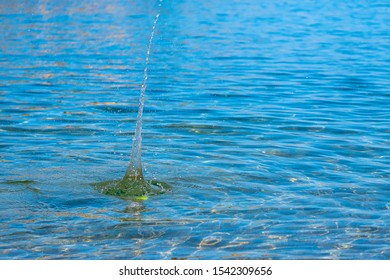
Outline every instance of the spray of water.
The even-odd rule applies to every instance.
[[[147,86],[148,74],[148,69],[150,53],[157,22],[159,18],[160,14],[158,12],[155,18],[150,36],[145,60],[144,75],[143,83],[141,87],[138,111],[136,125],[135,134],[134,134],[130,161],[123,180],[132,180],[130,181],[139,180],[144,180],[143,176],[142,167],[142,161],[141,157],[142,153],[142,124],[144,105],[145,94]],[[160,7],[162,0],[160,0]]]
[[[142,121],[146,88],[147,87],[149,59],[154,35],[158,20],[160,16],[159,12],[155,17],[147,48],[145,62],[143,83],[141,87],[138,112],[135,132],[133,140],[132,149],[129,165],[122,180],[111,180],[93,184],[100,191],[105,194],[111,195],[127,199],[131,199],[142,200],[146,199],[148,194],[157,194],[164,193],[172,188],[166,183],[154,180],[144,180],[141,157],[142,151]],[[163,0],[159,0],[159,7],[160,9]]]

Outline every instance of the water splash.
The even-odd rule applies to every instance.
[[[142,200],[146,199],[148,194],[156,194],[163,193],[171,188],[168,184],[154,180],[145,180],[143,175],[142,158],[142,130],[144,103],[146,88],[147,88],[148,72],[149,59],[153,40],[158,20],[161,13],[157,13],[154,20],[148,44],[145,61],[144,74],[143,82],[141,88],[135,133],[133,139],[130,161],[125,174],[122,180],[113,180],[100,183],[94,184],[97,188],[105,194],[126,198],[134,198]],[[159,8],[164,0],[159,0]]]
[[[142,169],[142,156],[141,158],[142,150],[142,124],[144,105],[144,101],[147,84],[149,59],[154,35],[156,27],[160,15],[161,14],[157,13],[153,25],[149,41],[145,60],[144,75],[143,83],[141,87],[138,112],[136,124],[135,135],[134,133],[132,148],[130,161],[123,180],[132,180],[130,181],[139,180],[144,180]],[[159,6],[161,6],[161,0]]]

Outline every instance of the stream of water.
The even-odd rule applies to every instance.
[[[158,12],[154,21],[147,49],[146,57],[145,62],[144,75],[143,82],[141,88],[140,97],[135,133],[133,140],[130,163],[126,172],[125,177],[136,177],[140,176],[143,177],[142,172],[142,157],[141,159],[142,151],[142,119],[144,107],[145,94],[147,86],[148,72],[149,57],[151,52],[151,48],[156,27],[157,22],[160,15]],[[159,5],[161,8],[161,0]]]

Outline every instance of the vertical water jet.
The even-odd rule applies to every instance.
[[[123,180],[128,181],[144,181],[142,163],[142,131],[143,115],[145,94],[147,86],[148,74],[148,69],[150,53],[157,22],[159,18],[160,14],[158,12],[155,18],[149,40],[146,55],[145,61],[143,82],[141,87],[140,94],[138,111],[135,131],[133,139],[130,161]],[[161,0],[159,6],[161,6]]]
[[[143,81],[140,92],[139,104],[136,125],[135,131],[133,139],[130,160],[124,176],[121,180],[113,180],[100,183],[94,184],[99,190],[105,194],[127,198],[146,199],[148,194],[156,194],[163,193],[171,188],[168,184],[154,180],[145,180],[143,175],[142,160],[142,129],[145,94],[147,86],[149,58],[155,31],[160,14],[159,11],[155,17],[148,44],[143,75]],[[159,7],[161,7],[162,0],[159,0]]]

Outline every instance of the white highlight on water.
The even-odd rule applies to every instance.
[[[148,44],[145,61],[144,74],[143,85],[142,83],[140,94],[139,105],[137,117],[135,133],[133,139],[132,150],[129,165],[126,171],[125,178],[139,179],[143,179],[142,170],[142,162],[141,158],[142,150],[142,119],[143,115],[145,94],[147,85],[149,57],[150,55],[152,43],[158,19],[159,19],[160,13],[157,13],[155,17],[153,25]],[[159,0],[159,8],[163,0]]]

